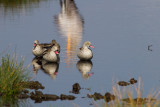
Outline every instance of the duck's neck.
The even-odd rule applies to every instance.
[[[82,49],[88,49],[88,47],[87,46],[83,46]]]

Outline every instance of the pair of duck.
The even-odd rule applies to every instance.
[[[55,41],[57,40],[52,40],[52,42],[48,44],[47,43],[39,44],[39,41],[37,40],[34,41],[34,46],[32,50],[32,53],[37,57],[44,57],[42,58],[49,62],[57,62],[59,61],[60,45]],[[93,56],[92,50],[88,47],[94,48],[91,44],[91,42],[87,41],[85,42],[84,42],[77,55],[80,60],[91,60]]]
[[[51,43],[42,43],[40,44],[38,40],[35,40],[34,43],[33,50],[32,48],[32,53],[38,58],[42,58],[47,61],[50,62],[58,62],[59,60],[60,46],[56,41],[57,40],[52,40]]]

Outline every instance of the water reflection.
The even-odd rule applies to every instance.
[[[66,56],[65,61],[67,65],[69,65],[73,64],[75,60],[77,57],[77,47],[79,47],[79,45],[82,39],[83,27],[84,22],[82,17],[79,13],[78,8],[77,8],[75,3],[74,0],[60,0],[61,11],[58,15],[54,17],[55,19],[55,23],[56,23],[60,33],[61,33],[62,37],[64,37],[65,38],[67,43],[66,46]]]
[[[77,65],[77,70],[78,68],[79,72],[81,72],[83,80],[84,79],[89,79],[89,77],[93,75],[93,72],[90,72],[92,68],[93,64],[92,65],[92,61],[80,61],[82,60],[78,61],[76,67]]]
[[[40,2],[45,1],[49,1],[47,0],[0,0],[0,6],[1,14],[3,14],[3,16],[7,15],[5,14],[9,12],[13,13],[8,15],[13,16],[15,14],[21,14],[19,13],[24,14],[27,12],[25,11],[29,11],[35,7],[39,7]]]
[[[37,74],[38,70],[41,69],[41,64],[42,66],[41,60],[36,57],[34,58],[33,58],[32,62],[33,68],[34,69],[32,69],[34,74]]]
[[[57,73],[58,75],[59,63],[53,62],[44,62],[44,59],[42,62],[42,69],[44,72],[45,73],[49,75],[51,75],[49,76],[53,79],[56,79]]]
[[[33,58],[32,62],[33,68],[33,73],[36,74],[37,74],[39,70],[41,70],[45,73],[49,75],[51,75],[49,76],[53,79],[57,79],[56,78],[58,71],[59,67],[59,63],[53,62],[48,62],[42,59],[38,58],[34,57],[36,58]]]

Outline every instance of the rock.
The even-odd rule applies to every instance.
[[[99,93],[96,92],[92,95],[88,94],[86,95],[90,98],[94,98],[94,100],[99,100],[104,98],[104,96]]]
[[[49,94],[44,94],[42,97],[43,101],[54,101],[60,98],[58,97],[60,96]]]
[[[29,98],[29,95],[25,94],[19,94],[17,97],[20,99],[25,99]]]
[[[126,86],[130,85],[130,83],[123,81],[119,81],[117,84],[121,86]]]
[[[61,94],[60,97],[61,100],[74,100],[75,98],[75,96],[69,95],[67,95]]]
[[[44,89],[44,85],[43,87],[42,84],[37,81],[29,81],[27,82],[21,82],[21,85],[25,88],[38,90],[39,89]]]
[[[133,78],[130,79],[130,84],[131,84],[138,83],[136,82],[138,81]]]
[[[79,84],[80,83],[76,83],[72,85],[72,93],[77,94],[79,94],[79,92],[81,88]]]
[[[111,94],[108,92],[106,94],[105,92],[104,98],[106,102],[110,102],[111,100],[115,100],[115,96]]]

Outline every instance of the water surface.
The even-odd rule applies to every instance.
[[[105,0],[98,1],[94,0],[80,1],[76,0],[74,1],[66,0],[66,2],[57,0],[36,0],[32,2],[23,3],[12,3],[8,4],[0,1],[0,35],[1,37],[0,42],[1,46],[0,51],[1,53],[11,51],[16,49],[17,55],[25,57],[26,60],[25,65],[31,64],[34,57],[32,54],[32,49],[34,40],[38,40],[42,43],[47,42],[51,42],[52,39],[56,39],[61,46],[61,50],[60,57],[61,57],[60,64],[54,66],[56,73],[47,73],[40,69],[36,72],[33,72],[33,80],[37,80],[45,86],[43,93],[54,94],[60,95],[61,93],[74,95],[78,98],[72,101],[61,101],[61,100],[38,103],[33,103],[35,102],[27,98],[26,102],[31,106],[65,106],[65,107],[78,105],[81,107],[88,106],[93,101],[90,99],[80,97],[86,97],[86,94],[91,93],[98,92],[100,93],[111,92],[112,86],[116,80],[122,80],[127,81],[132,77],[136,78],[141,77],[144,85],[144,95],[146,96],[152,88],[158,87],[159,83],[160,65],[159,67],[160,59],[160,29],[160,1],[156,0],[136,0],[132,1],[124,0],[111,0],[113,1]],[[94,56],[91,63],[89,61],[87,65],[89,70],[84,72],[76,66],[79,60],[76,55],[77,51],[85,40],[90,40],[95,47],[93,50]],[[77,82],[84,88],[90,88],[91,91],[85,89],[81,90],[79,96],[68,92],[72,90],[72,85]],[[32,64],[28,69],[32,71],[33,67]],[[152,45],[150,50],[148,50],[148,45]],[[92,73],[92,76],[88,76],[87,73]]]

